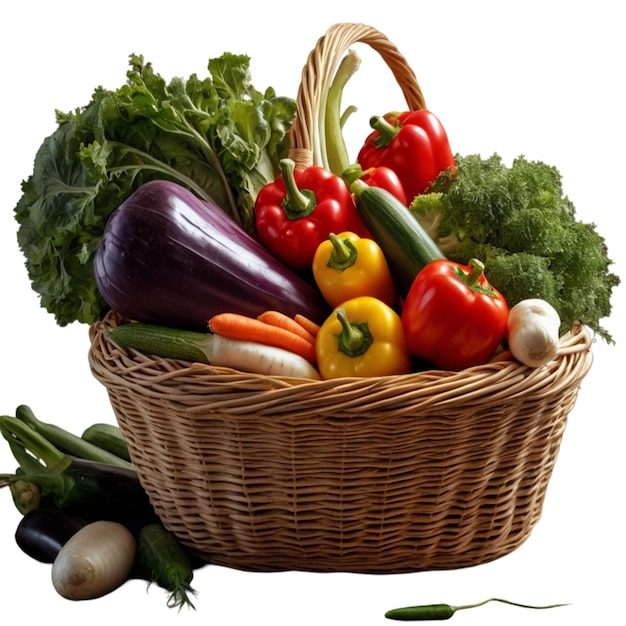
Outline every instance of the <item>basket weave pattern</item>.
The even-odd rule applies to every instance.
[[[582,380],[591,365],[590,337],[585,330],[561,338],[561,353],[550,365],[534,370],[512,361],[479,366],[458,373],[431,371],[396,377],[345,379],[317,382],[248,375],[231,370],[125,353],[108,339],[106,330],[117,322],[114,314],[91,328],[90,362],[94,376],[106,386],[115,414],[128,441],[141,481],[163,522],[192,550],[211,563],[247,570],[295,570],[385,573],[465,567],[500,558],[523,543],[537,523],[566,422]]]

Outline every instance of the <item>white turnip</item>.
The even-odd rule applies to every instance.
[[[128,579],[136,557],[137,547],[136,540],[129,530],[119,523],[110,521],[96,521],[85,526],[72,536],[60,550],[52,566],[52,580],[54,588],[62,597],[72,600],[85,600],[100,597],[109,593],[121,586]]]

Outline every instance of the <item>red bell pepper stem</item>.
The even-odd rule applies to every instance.
[[[382,116],[373,116],[370,120],[370,125],[374,130],[378,131],[379,135],[373,139],[373,144],[378,148],[388,146],[392,140],[398,133],[402,127],[400,124],[393,125]]]
[[[342,331],[337,335],[338,343],[338,349],[349,356],[354,357],[364,354],[373,343],[373,338],[366,322],[350,322],[344,308],[338,308],[335,313],[342,326]]]
[[[464,272],[459,268],[455,268],[455,273],[460,280],[469,288],[476,293],[482,293],[494,297],[497,295],[492,286],[490,285],[480,284],[479,280],[485,269],[484,263],[478,259],[474,258],[469,260],[468,265],[470,267],[471,271],[469,275]]]
[[[471,272],[469,276],[468,275],[465,281],[469,287],[474,287],[481,275],[484,271],[484,264],[479,259],[471,258],[468,264],[471,268]]]
[[[286,195],[281,205],[288,219],[295,220],[308,216],[314,211],[317,205],[317,199],[313,191],[306,189],[299,189],[294,177],[295,163],[292,159],[285,158],[280,161],[281,171],[286,190]]]

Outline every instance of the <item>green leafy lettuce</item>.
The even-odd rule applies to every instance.
[[[174,180],[203,199],[213,201],[247,230],[254,232],[254,201],[259,190],[279,174],[279,161],[288,151],[288,134],[295,116],[295,102],[290,98],[277,96],[271,87],[260,93],[251,85],[248,56],[227,53],[208,62],[209,75],[201,80],[195,73],[187,79],[176,77],[167,82],[141,56],[131,55],[126,83],[114,91],[98,87],[87,105],[68,113],[56,112],[57,130],[44,140],[36,155],[32,174],[22,184],[22,196],[14,210],[18,226],[18,243],[26,259],[26,266],[33,289],[39,294],[41,304],[62,327],[72,322],[93,323],[106,306],[96,287],[93,272],[93,257],[109,215],[140,185],[152,179]]]

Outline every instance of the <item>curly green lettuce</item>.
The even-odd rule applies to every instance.
[[[205,200],[212,200],[251,233],[254,229],[254,201],[259,190],[280,173],[279,161],[288,152],[288,133],[295,117],[295,100],[278,96],[271,87],[260,93],[251,84],[248,56],[227,53],[208,62],[209,75],[201,80],[195,73],[186,79],[177,77],[167,82],[141,56],[131,55],[126,83],[116,90],[96,88],[88,105],[68,113],[56,112],[57,130],[44,140],[36,155],[32,174],[22,184],[22,195],[15,209],[18,230],[17,237],[33,289],[40,295],[40,302],[61,327],[76,321],[89,324],[95,321],[106,306],[96,287],[93,271],[93,257],[109,215],[141,184],[156,179],[175,181]]]
[[[612,261],[609,257],[605,240],[597,231],[596,224],[578,221],[574,204],[564,194],[561,175],[555,167],[539,161],[529,161],[520,155],[508,168],[497,154],[485,159],[478,155],[456,156],[457,174],[443,173],[433,184],[429,193],[414,198],[410,209],[447,257],[458,262],[466,263],[473,257],[483,260],[487,278],[505,297],[510,306],[526,298],[542,298],[553,305],[561,317],[563,333],[575,322],[582,322],[609,343],[614,343],[611,335],[600,322],[611,314],[611,297],[613,289],[620,284],[620,278],[611,271]]]

